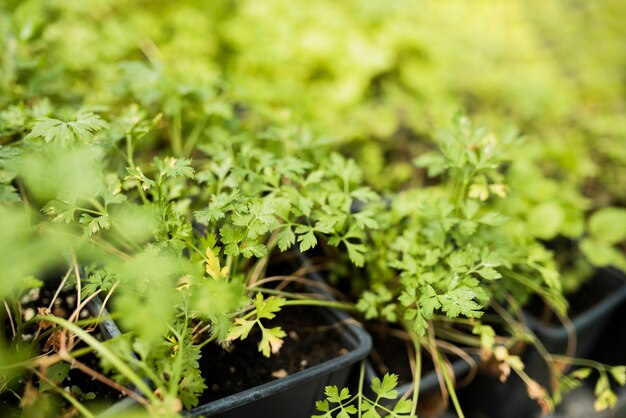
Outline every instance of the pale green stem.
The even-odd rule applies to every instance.
[[[444,368],[444,363],[439,352],[434,347],[434,351],[436,355],[436,360],[441,368],[444,380],[451,399],[455,408],[455,410],[459,418],[463,418],[465,417],[457,397],[454,385],[449,375],[449,371]]]
[[[101,356],[108,361],[152,402],[156,403],[159,401],[144,381],[117,356],[107,347],[99,341],[79,327],[74,324],[69,322],[65,319],[53,316],[38,316],[39,320],[55,323],[70,331],[91,347]]]
[[[358,391],[357,398],[358,418],[361,418],[362,414],[361,407],[363,395],[363,390],[365,365],[365,361],[361,361],[359,378]]]
[[[40,377],[49,383],[53,390],[59,394],[75,407],[77,411],[81,413],[83,417],[90,418],[95,418],[95,416],[83,405],[66,391],[60,388],[42,374],[37,373]]]
[[[414,348],[415,354],[415,369],[413,379],[413,391],[412,398],[413,404],[411,412],[411,415],[416,415],[416,411],[419,395],[419,391],[420,387],[422,359],[421,356],[421,344],[418,335],[408,329],[407,330],[412,340]]]

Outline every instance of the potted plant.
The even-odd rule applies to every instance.
[[[519,376],[522,383],[516,387],[517,393],[528,392],[529,397],[537,401],[544,411],[551,410],[576,379],[588,376],[578,372],[570,377],[559,371],[558,364],[569,360],[553,358],[517,315],[521,314],[520,308],[535,294],[563,316],[566,308],[557,266],[550,251],[514,219],[510,222],[500,210],[499,200],[506,201],[508,193],[515,194],[515,190],[507,184],[503,166],[514,153],[518,137],[511,130],[499,135],[472,128],[467,119],[459,118],[454,129],[438,137],[439,152],[422,155],[416,161],[419,166],[428,167],[430,176],[438,176],[439,182],[429,187],[406,191],[391,199],[390,210],[372,216],[382,223],[380,230],[372,232],[368,273],[363,276],[370,280],[361,290],[358,306],[368,318],[381,317],[390,322],[399,321],[412,338],[417,354],[421,344],[428,346],[436,362],[440,361],[438,338],[461,345],[464,353],[480,353],[484,364],[495,366],[501,380],[507,380],[509,373]],[[557,384],[552,395],[540,385],[533,370],[527,371],[520,357],[520,347],[527,344],[538,345],[554,374]],[[462,415],[462,409],[455,393],[450,370],[440,366],[443,381],[453,401],[457,414]],[[363,395],[360,389],[354,397],[328,401],[340,405],[319,404],[330,416]],[[413,414],[418,404],[420,359],[416,353],[412,396]],[[356,402],[364,411],[384,403],[375,393],[369,400]],[[607,378],[605,366],[595,364],[600,373],[599,385]],[[611,369],[616,380],[621,383],[620,368]],[[607,391],[601,392],[600,398],[607,397]]]
[[[267,280],[266,272],[276,254],[297,244],[304,251],[316,245],[319,234],[346,249],[357,262],[362,251],[358,241],[366,226],[350,213],[351,200],[377,198],[355,175],[355,163],[331,152],[331,148],[303,130],[268,124],[251,110],[232,103],[205,86],[187,89],[172,75],[145,64],[134,65],[152,78],[156,95],[146,98],[124,79],[105,106],[76,109],[71,102],[53,106],[44,98],[34,97],[25,105],[12,105],[18,117],[3,120],[2,168],[3,212],[7,222],[2,241],[20,244],[4,251],[3,298],[7,298],[3,349],[3,394],[19,405],[24,393],[31,397],[21,407],[53,413],[54,403],[44,407],[52,390],[62,397],[61,408],[74,408],[89,416],[79,393],[62,392],[68,374],[48,379],[46,372],[71,365],[86,370],[73,353],[96,353],[102,364],[89,364],[88,375],[145,405],[152,414],[172,414],[197,406],[206,387],[200,372],[201,349],[219,342],[225,347],[237,347],[237,340],[255,339],[254,352],[265,357],[278,353],[286,338],[292,344],[298,336],[290,336],[279,326],[265,326],[280,311],[303,305],[312,314],[322,307],[342,307],[340,303],[324,301],[273,285],[280,280]],[[308,360],[311,370],[272,370],[275,379],[294,373],[263,388],[196,412],[217,412],[282,391],[292,383],[300,386],[300,397],[287,395],[289,402],[307,398],[311,406],[314,394],[305,389],[323,385],[313,378],[346,380],[350,365],[368,352],[369,337],[357,327],[349,324],[342,333],[345,346],[335,349],[336,354],[349,352],[318,367]],[[51,277],[55,287],[75,289],[74,308],[63,316],[47,310],[27,319],[28,327],[38,321],[55,339],[53,346],[22,332],[21,296],[42,284],[27,276],[41,277],[50,266],[65,265],[69,257],[71,268],[65,275]],[[101,296],[125,334],[104,343],[91,335],[94,319],[79,317],[89,301]],[[4,375],[4,370],[18,370],[33,378],[34,386],[13,373]],[[317,319],[323,323],[346,319],[327,312]],[[194,232],[192,222],[205,225],[203,233]],[[15,360],[12,354],[30,352],[26,358]],[[18,349],[25,342],[29,350]],[[126,389],[131,384],[138,392]]]

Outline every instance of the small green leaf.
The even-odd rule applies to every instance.
[[[333,385],[334,386],[326,386],[325,390],[325,394],[329,402],[334,403],[339,403],[350,398],[350,394],[348,388],[343,388],[339,391],[338,387]]]
[[[508,217],[498,212],[489,212],[482,216],[479,220],[480,223],[485,224],[491,226],[500,226],[504,224],[508,221]]]
[[[610,372],[614,380],[621,386],[622,386],[626,385],[626,366],[615,366],[610,369]]]
[[[375,407],[368,407],[370,408],[366,410],[364,414],[362,414],[362,418],[381,418],[380,414],[377,411]]]
[[[66,122],[56,119],[45,117],[41,117],[37,119],[31,132],[24,138],[27,140],[37,138],[42,138],[46,142],[58,142],[65,145],[75,141],[86,142],[92,138],[93,134],[108,127],[107,123],[98,115],[90,112],[79,112],[74,121]]]
[[[297,240],[300,244],[300,251],[306,251],[316,246],[317,242],[317,239],[313,230],[310,230],[304,234],[298,236]]]
[[[191,166],[191,159],[178,159],[171,157],[167,157],[162,160],[157,157],[154,160],[154,165],[159,171],[161,177],[174,178],[179,177],[194,178],[194,170]]]
[[[396,399],[398,395],[398,391],[395,389],[398,383],[398,375],[386,373],[383,377],[382,381],[378,378],[373,378],[371,388],[379,397],[387,399]]]
[[[344,409],[343,409],[337,414],[337,418],[350,418],[350,414],[352,414],[356,413],[356,410],[352,410],[348,408]],[[353,407],[352,409],[354,409]]]
[[[276,327],[269,329],[261,327],[262,333],[262,338],[258,346],[259,350],[265,357],[269,357],[271,353],[272,354],[277,354],[279,351],[283,343],[283,338],[287,335],[280,327]]]
[[[317,410],[323,412],[327,412],[330,410],[329,403],[327,400],[318,400],[315,405]]]
[[[500,273],[496,270],[490,267],[483,267],[476,271],[476,273],[477,273],[483,278],[487,280],[493,280],[498,279],[502,277]]]
[[[100,231],[109,229],[111,225],[108,215],[103,215],[95,218],[88,214],[83,213],[79,221],[82,224],[86,224],[85,236],[91,236],[96,233]]]
[[[16,203],[22,201],[18,193],[16,188],[9,184],[0,184],[0,203]]]
[[[428,285],[420,289],[422,290],[422,294],[419,299],[419,307],[425,318],[429,319],[433,317],[434,312],[442,306],[437,294],[433,287]]]
[[[537,237],[543,239],[552,239],[561,232],[561,229],[565,220],[565,214],[561,206],[556,203],[550,202],[545,202],[531,209],[528,216],[528,225],[532,234]]]
[[[469,288],[463,286],[446,293],[446,294],[439,296],[443,311],[450,317],[456,317],[460,315],[472,318],[478,318],[482,316],[482,306],[473,300],[477,297],[477,293]]]
[[[226,338],[228,340],[243,339],[247,338],[249,333],[256,322],[256,321],[245,320],[241,318],[237,318],[233,327],[229,332]]]
[[[592,369],[590,368],[579,368],[581,369],[574,370],[570,375],[570,377],[581,380],[583,380],[590,376]]]
[[[293,231],[290,226],[285,226],[278,236],[278,246],[281,251],[285,251],[291,247],[295,243],[296,237]]]
[[[614,265],[619,268],[626,269],[626,257],[614,247],[604,242],[586,238],[581,241],[580,248],[583,253],[594,266],[603,266]]]
[[[280,297],[271,296],[265,300],[260,292],[256,295],[254,302],[256,308],[256,312],[257,318],[273,319],[276,315],[275,314],[280,311],[286,300]]]
[[[41,381],[39,389],[42,392],[47,391],[52,389],[52,384],[61,384],[67,377],[69,373],[71,368],[69,364],[61,362],[53,365],[48,368],[45,373],[47,378],[52,382]]]
[[[355,244],[348,241],[344,240],[349,257],[353,264],[358,267],[362,267],[365,263],[365,259],[364,255],[367,250],[364,244]]]
[[[75,213],[77,209],[73,204],[66,202],[58,200],[52,200],[45,205],[42,210],[45,214],[49,216],[53,216],[53,222],[59,223],[63,222],[68,224],[74,220]]]
[[[396,404],[393,409],[393,412],[400,414],[406,414],[410,413],[413,407],[413,401],[409,399],[400,399]]]
[[[591,234],[596,240],[605,242],[609,244],[613,244],[618,243],[626,239],[626,209],[613,207],[607,207],[599,210],[594,213],[589,220],[589,230]]]
[[[247,258],[251,258],[253,256],[259,258],[261,258],[267,255],[268,251],[267,247],[261,243],[255,243],[251,244],[245,243],[241,246],[240,250],[243,256]]]

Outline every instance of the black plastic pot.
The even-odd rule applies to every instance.
[[[618,270],[611,268],[603,268],[597,270],[587,289],[605,296],[594,304],[571,318],[571,326],[569,330],[564,326],[559,326],[543,322],[533,315],[527,313],[527,320],[528,326],[551,354],[567,354],[576,357],[587,358],[591,356],[597,347],[605,343],[601,339],[603,332],[612,320],[615,313],[619,311],[620,307],[626,305],[626,276]],[[545,387],[549,387],[550,379],[546,364],[535,348],[529,350],[524,359],[527,373]],[[567,353],[570,334],[575,336],[575,348],[572,353]],[[533,403],[530,410],[534,416],[538,416],[539,408]]]
[[[525,313],[528,328],[532,331],[551,354],[566,354],[569,336],[572,331],[576,335],[577,343],[573,354],[577,357],[594,358],[604,362],[607,358],[597,358],[595,347],[611,344],[603,339],[603,333],[611,323],[623,323],[623,319],[616,316],[626,308],[626,275],[612,268],[602,268],[597,271],[590,283],[592,290],[606,296],[571,318],[571,329],[543,322],[536,316],[528,312]],[[541,417],[539,405],[528,397],[525,383],[513,373],[506,383],[501,383],[496,376],[480,375],[472,386],[461,394],[461,401],[464,405],[464,412],[469,416],[477,418],[499,418],[505,416],[509,418]],[[549,375],[546,363],[534,347],[529,346],[522,357],[527,374],[544,386],[549,388]],[[626,358],[626,352],[616,353],[609,346],[600,351],[612,353],[608,355]]]
[[[371,348],[371,337],[347,315],[343,312],[332,309],[319,309],[320,314],[327,323],[343,322],[345,325],[341,331],[342,344],[350,351],[348,353],[291,375],[198,407],[191,411],[186,415],[196,417],[203,416],[207,417],[242,418],[254,417],[287,416],[297,418],[308,418],[315,413],[315,401],[324,398],[324,389],[328,385],[346,386],[349,377],[355,366],[366,357]]]
[[[526,312],[526,318],[529,328],[534,332],[550,353],[557,354],[564,354],[567,350],[570,332],[574,332],[576,337],[576,347],[574,355],[578,357],[584,357],[590,354],[596,345],[600,336],[610,321],[613,313],[622,305],[626,304],[626,275],[618,270],[611,268],[602,268],[597,270],[590,283],[594,291],[605,295],[602,299],[575,316],[571,319],[572,327],[570,331],[564,326],[545,323],[531,313]]]
[[[506,382],[501,382],[498,377],[490,374],[479,373],[472,384],[458,393],[461,406],[466,417],[477,418],[524,418],[539,417],[535,402],[528,397],[525,384],[516,374],[512,373]]]
[[[221,417],[226,418],[284,416],[296,418],[308,418],[315,413],[315,401],[324,398],[324,390],[327,385],[345,386],[355,365],[367,356],[371,348],[371,337],[344,312],[325,308],[312,308],[318,312],[324,323],[331,324],[341,322],[345,325],[340,330],[342,343],[349,352],[278,380],[272,381],[197,407],[185,413],[188,417]],[[103,416],[114,417],[135,403],[132,399],[128,398],[110,408]],[[114,321],[106,320],[100,323],[102,331],[109,339],[121,334]],[[98,312],[101,305],[97,301],[92,305],[93,312]]]

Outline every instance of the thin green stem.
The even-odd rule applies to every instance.
[[[77,207],[75,208],[81,211],[93,214],[98,216],[102,216],[106,215],[106,213],[90,209],[81,207]]]
[[[97,353],[108,361],[152,402],[157,404],[158,400],[144,381],[123,361],[103,344],[79,327],[62,318],[51,316],[37,316],[40,320],[54,323],[70,331],[79,337],[83,341],[94,349]]]
[[[359,382],[358,387],[357,402],[358,414],[358,418],[361,418],[362,414],[361,408],[363,395],[363,389],[365,370],[365,361],[361,361],[360,367]]]
[[[465,344],[472,347],[481,347],[480,338],[467,335],[460,332],[456,332],[452,330],[441,329],[437,329],[435,333],[439,336],[444,337],[448,339],[456,342]]]
[[[599,371],[603,371],[610,372],[611,367],[599,362],[592,360],[586,359],[576,358],[565,356],[552,354],[551,356],[554,360],[573,365],[583,366],[593,368]]]
[[[135,167],[134,160],[134,155],[133,157],[134,152],[133,149],[132,136],[129,132],[126,135],[126,153],[127,161],[130,167]]]
[[[206,345],[212,341],[216,339],[217,336],[216,335],[212,335],[212,336],[206,339],[197,345],[198,348],[201,349]]]
[[[91,413],[88,409],[66,391],[60,388],[50,380],[44,375],[36,371],[35,372],[41,379],[45,381],[50,385],[52,389],[64,398],[71,404],[75,407],[77,411],[81,413],[84,417],[89,418],[95,418],[95,415]]]
[[[170,385],[169,392],[172,397],[177,397],[178,387],[182,373],[182,364],[184,348],[184,335],[179,334],[173,327],[169,326],[168,327],[170,331],[176,338],[178,344],[178,348],[176,352],[176,356],[173,369],[173,376],[170,380]],[[185,318],[185,325],[183,329],[186,330],[187,328],[187,322]]]
[[[186,157],[190,155],[202,132],[206,124],[208,118],[204,114],[198,121],[195,125],[186,142],[183,149],[183,156]]]
[[[356,307],[353,304],[335,301],[318,300],[314,300],[290,300],[285,302],[283,306],[319,306],[323,307],[336,308],[348,311],[357,311]]]
[[[100,211],[102,215],[106,214],[106,209],[97,199],[93,198],[88,200],[90,201],[89,202]]]
[[[182,156],[183,147],[182,142],[182,103],[179,102],[177,108],[174,112],[173,116],[173,120],[171,134],[173,153],[178,157]]]
[[[444,380],[451,399],[455,408],[455,410],[459,418],[463,418],[465,417],[457,397],[455,389],[448,370],[444,368],[445,365],[442,358],[440,353],[436,348],[432,348],[436,356],[436,360],[441,368]]]
[[[410,336],[414,347],[415,355],[415,369],[413,379],[413,388],[412,399],[413,403],[411,411],[411,415],[416,415],[416,411],[419,395],[421,375],[422,358],[421,355],[421,343],[418,335],[414,332],[408,327],[406,329]]]

